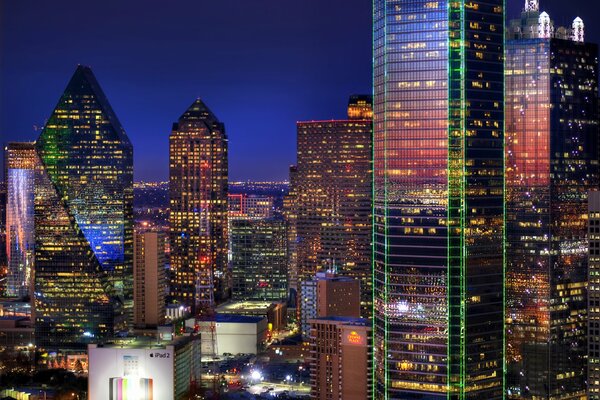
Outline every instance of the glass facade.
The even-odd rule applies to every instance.
[[[600,400],[600,191],[596,191],[589,192],[588,201],[588,235],[589,251],[588,274],[589,280],[588,313],[588,399],[593,400]]]
[[[351,119],[344,120],[297,122],[297,166],[293,184],[295,226],[297,238],[295,246],[299,282],[311,279],[317,271],[335,269],[341,275],[353,277],[361,281],[361,300],[363,316],[370,316],[372,299],[370,276],[371,197],[372,193],[371,174],[371,146],[372,120]]]
[[[504,5],[502,0],[471,1],[375,0],[373,28],[374,86],[374,138],[373,257],[374,391],[376,399],[503,399],[504,338],[503,235],[504,221],[503,42]]]
[[[287,232],[284,220],[268,219],[236,219],[231,221],[232,281],[232,294],[235,299],[250,300],[268,300],[279,301],[286,300],[288,276],[287,265]]]
[[[587,259],[587,191],[598,187],[598,114],[597,63],[598,51],[596,45],[551,37],[510,39],[506,45],[506,122],[507,254],[508,394],[514,398],[539,399],[584,398],[586,389]],[[529,18],[534,13],[525,13]]]
[[[169,185],[170,201],[170,240],[171,296],[181,303],[191,307],[193,313],[214,307],[214,302],[229,297],[231,289],[231,277],[228,267],[228,174],[227,141],[224,126],[199,98],[186,111],[174,125],[169,139],[170,147],[170,181]]]
[[[6,218],[7,257],[8,261],[6,295],[10,297],[23,297],[31,295],[34,260],[34,196],[35,174],[37,155],[35,151],[34,143],[23,142],[25,143],[11,142],[6,146],[5,155],[7,189]]]
[[[112,334],[114,330],[123,328],[132,306],[133,212],[133,153],[132,146],[89,67],[79,66],[36,142],[40,168],[36,171],[35,186],[35,324],[36,344],[44,348],[81,347],[85,341],[98,339]]]

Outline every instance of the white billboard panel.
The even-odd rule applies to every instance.
[[[89,400],[173,400],[174,394],[174,354],[172,348],[164,349],[137,349],[92,347],[88,349],[89,359]]]

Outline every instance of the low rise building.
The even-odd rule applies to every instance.
[[[188,399],[200,381],[200,337],[196,335],[180,336],[169,342],[164,342],[139,338],[126,343],[98,345],[94,344],[88,345],[89,368],[88,388],[89,400],[97,400],[135,398],[171,400],[181,400]]]

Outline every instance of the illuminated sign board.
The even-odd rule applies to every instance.
[[[365,346],[367,342],[366,331],[353,329],[352,328],[348,328],[343,330],[342,335],[342,345],[346,345]]]
[[[89,400],[174,400],[174,382],[173,369],[174,355],[172,349],[137,349],[90,347],[88,351],[89,361]]]

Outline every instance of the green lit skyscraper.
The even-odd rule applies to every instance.
[[[47,349],[80,347],[87,341],[98,341],[124,326],[132,298],[133,176],[133,153],[132,146],[90,68],[79,65],[35,144],[40,165],[36,174],[35,201],[35,276],[34,280],[36,345]]]
[[[417,0],[374,0],[374,208],[373,212],[374,364],[374,393],[376,399],[502,399],[504,390],[504,276],[503,244],[504,228],[503,79],[504,5],[503,0],[443,1]]]

